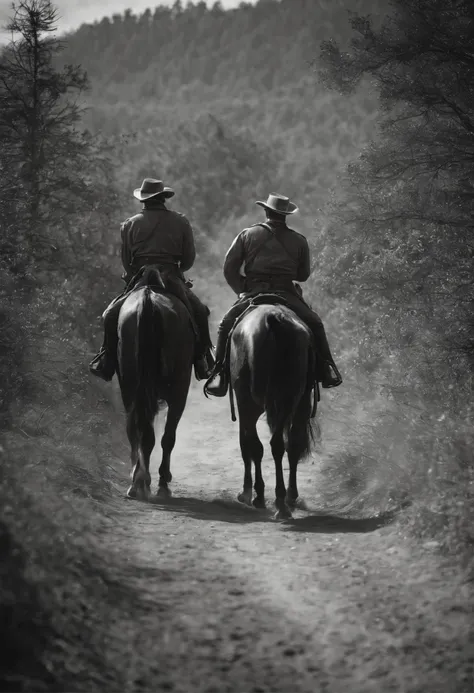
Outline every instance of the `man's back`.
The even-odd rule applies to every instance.
[[[293,280],[306,281],[303,264],[306,258],[307,242],[305,238],[285,225],[266,222],[266,226],[260,225],[251,227],[243,232],[243,240],[246,256],[245,268],[246,276],[287,276]],[[267,225],[272,229],[268,230]]]
[[[256,225],[243,230],[234,241],[227,254],[224,265],[224,273],[230,286],[239,294],[244,288],[244,283],[248,287],[260,279],[264,281],[270,277],[284,281],[306,281],[310,274],[310,260],[308,244],[305,237],[289,228],[286,224],[272,221],[268,221],[263,224]],[[243,265],[246,281],[241,278],[240,271]]]
[[[124,267],[128,273],[132,273],[144,264],[154,262],[165,265],[178,265],[182,271],[186,271],[193,265],[195,258],[195,249],[192,228],[185,216],[167,208],[163,205],[146,207],[138,214],[126,220],[122,225],[122,258]]]

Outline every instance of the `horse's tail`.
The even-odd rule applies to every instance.
[[[162,313],[151,297],[152,289],[146,285],[143,292],[141,308],[138,314],[138,320],[136,346],[137,372],[138,377],[135,400],[135,411],[138,422],[142,420],[149,422],[153,420],[160,407],[160,384],[162,380],[162,351],[164,330]]]
[[[281,429],[287,441],[295,418],[299,420],[301,458],[310,452],[313,441],[313,432],[311,418],[311,385],[312,355],[310,341],[303,338],[303,333],[295,330],[295,324],[280,313],[271,313],[266,316],[267,332],[263,354],[267,367],[259,372],[265,373],[265,393],[264,399],[268,426],[272,434]],[[305,427],[301,426],[301,421],[305,421]]]

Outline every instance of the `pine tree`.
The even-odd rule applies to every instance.
[[[57,59],[64,46],[54,35],[58,13],[50,0],[22,0],[13,6],[13,15],[8,27],[13,37],[0,57],[0,137],[1,141],[0,168],[8,172],[6,189],[1,190],[4,213],[9,200],[8,210],[17,227],[23,230],[17,234],[18,243],[27,243],[30,256],[42,256],[67,235],[70,220],[78,210],[91,209],[98,203],[103,178],[105,183],[107,162],[98,140],[79,128],[82,110],[79,99],[88,86],[87,76],[80,67],[68,65],[59,68]]]

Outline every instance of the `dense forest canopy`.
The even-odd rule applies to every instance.
[[[131,10],[105,18],[92,25],[84,25],[69,37],[65,57],[72,62],[81,64],[95,83],[107,88],[113,83],[134,82],[134,95],[160,95],[163,88],[178,88],[197,81],[201,85],[219,86],[225,93],[240,96],[247,91],[257,89],[266,91],[297,82],[307,74],[317,55],[319,43],[330,35],[346,44],[350,37],[349,11],[380,14],[386,4],[371,0],[335,0],[328,2],[321,0],[261,0],[255,4],[243,3],[236,9],[226,11],[217,2],[210,8],[203,2],[182,4],[179,0],[171,7],[159,5],[137,16]]]
[[[92,87],[87,99],[88,112],[84,121],[92,130],[113,138],[117,151],[117,175],[120,186],[128,189],[153,169],[160,175],[174,177],[174,185],[183,186],[185,211],[195,218],[198,214],[183,172],[192,162],[202,178],[201,197],[209,197],[208,178],[232,180],[221,153],[213,154],[213,148],[237,150],[244,139],[255,154],[244,168],[248,183],[234,199],[234,210],[241,214],[250,208],[251,199],[267,194],[267,186],[297,197],[311,220],[328,193],[342,164],[356,154],[371,135],[378,98],[363,84],[355,97],[343,98],[322,88],[315,79],[314,66],[321,40],[331,34],[346,44],[350,37],[350,11],[374,12],[378,21],[381,5],[373,0],[318,2],[307,0],[262,0],[255,4],[243,3],[235,10],[223,10],[218,3],[208,8],[205,3],[176,3],[171,7],[158,6],[137,16],[130,11],[84,26],[68,37],[61,61],[80,65],[88,72]],[[225,134],[226,146],[222,148],[214,134],[218,131]],[[214,194],[211,206],[220,208],[220,199]]]

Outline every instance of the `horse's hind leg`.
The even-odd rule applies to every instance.
[[[130,498],[137,498],[137,491],[135,485],[134,478],[137,467],[139,465],[138,438],[138,432],[136,428],[135,417],[133,412],[129,412],[127,415],[127,419],[126,428],[127,434],[131,448],[131,463],[132,467],[131,474],[132,484],[127,491],[127,496]]]
[[[186,402],[186,395],[177,402],[174,402],[169,405],[164,432],[161,440],[162,452],[162,460],[159,469],[159,482],[157,495],[167,497],[172,496],[168,486],[172,479],[170,468],[171,454],[176,442],[176,430],[184,410]]]
[[[277,508],[276,519],[290,519],[292,516],[289,508],[286,503],[286,490],[284,480],[282,460],[285,452],[285,447],[283,437],[283,432],[279,427],[273,434],[270,443],[275,464],[276,482],[275,493],[276,497],[275,504]]]
[[[306,435],[305,427],[307,422],[303,421],[293,425],[292,429],[289,436],[288,454],[289,468],[289,474],[287,494],[286,498],[287,504],[290,508],[295,509],[299,494],[297,486],[297,470],[298,464],[303,456],[305,446],[302,438]],[[299,506],[304,509],[306,504],[300,501]]]
[[[254,507],[262,509],[266,508],[265,496],[264,492],[265,488],[261,469],[261,465],[263,454],[263,446],[257,435],[256,435],[253,458],[255,467],[255,478],[254,489],[256,493],[256,496],[253,501]]]
[[[300,458],[300,454],[298,448],[290,438],[288,450],[289,472],[288,487],[287,489],[286,502],[289,508],[294,509],[296,506],[296,502],[298,498],[299,494],[297,486],[297,466]]]
[[[252,460],[255,465],[255,487],[256,497],[253,502],[254,507],[265,508],[264,490],[265,486],[261,472],[261,462],[263,455],[263,447],[257,433],[256,424],[259,417],[262,412],[253,402],[245,402],[245,405],[240,398],[239,403],[239,435],[241,452],[244,465],[244,480],[243,491],[238,496],[239,501],[248,505],[252,505]]]
[[[286,501],[290,508],[295,508],[299,494],[297,486],[297,468],[299,462],[308,450],[308,442],[309,430],[308,421],[310,420],[311,408],[311,396],[308,392],[301,401],[298,407],[291,427],[289,433],[288,444],[289,477]],[[300,501],[300,507],[305,508],[305,504]]]
[[[145,498],[148,498],[150,494],[151,480],[151,476],[149,470],[151,454],[155,445],[155,436],[153,424],[153,421],[147,421],[143,427],[140,448],[140,457],[142,465],[144,469],[143,488]]]
[[[132,469],[131,473],[132,483],[127,492],[127,497],[135,499],[148,499],[151,480],[149,472],[149,461],[152,450],[154,446],[154,435],[153,426],[148,423],[144,426],[144,430],[140,431],[135,412],[133,410],[127,414],[127,433],[131,447],[131,455]]]

